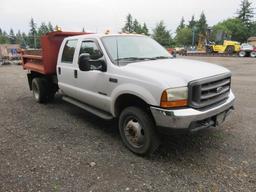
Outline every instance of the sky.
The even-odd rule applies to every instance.
[[[52,0],[0,0],[0,27],[8,32],[12,27],[16,33],[20,28],[21,31],[28,32],[29,28],[29,20],[33,17],[38,26],[42,22],[46,22],[51,21],[52,24],[60,26],[63,31],[81,31],[83,27],[88,31],[102,33],[109,29],[112,33],[119,32],[124,25],[127,14],[129,13],[141,23],[145,22],[149,29],[153,29],[159,21],[163,20],[168,29],[173,33],[180,22],[183,15],[187,23],[193,14],[198,19],[202,11],[204,11],[209,25],[213,25],[224,19],[226,19],[234,16],[240,4],[241,0],[124,0]],[[250,0],[255,8],[256,8],[256,0]]]

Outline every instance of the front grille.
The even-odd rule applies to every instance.
[[[190,82],[189,85],[189,105],[194,108],[203,108],[212,105],[216,104],[223,101],[228,98],[229,92],[230,92],[231,82],[231,74],[226,74],[224,75],[216,76],[195,81]]]

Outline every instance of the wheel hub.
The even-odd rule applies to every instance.
[[[132,146],[137,148],[142,146],[144,143],[144,131],[140,123],[135,119],[132,119],[128,121],[125,127],[125,136],[127,139],[127,140]]]

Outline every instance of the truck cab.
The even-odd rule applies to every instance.
[[[65,37],[59,47],[58,56],[56,56],[55,73],[42,75],[30,71],[28,77],[30,85],[35,97],[39,102],[51,97],[50,93],[55,93],[58,89],[64,100],[107,120],[118,119],[121,138],[127,148],[139,155],[146,155],[152,153],[160,144],[159,134],[172,132],[173,130],[185,132],[193,132],[210,127],[220,125],[226,118],[233,108],[235,98],[231,90],[231,72],[225,68],[212,64],[182,59],[173,59],[166,49],[149,37],[143,35],[131,34],[86,34]],[[44,79],[43,83],[38,83],[39,79]],[[24,61],[24,69],[28,62]],[[50,92],[46,90],[55,90]]]

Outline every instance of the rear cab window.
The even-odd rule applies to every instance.
[[[61,62],[68,63],[72,64],[73,62],[74,55],[78,40],[76,39],[70,39],[72,40],[67,40],[64,47],[62,55]]]

